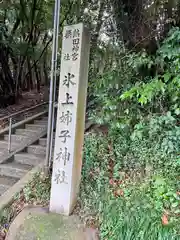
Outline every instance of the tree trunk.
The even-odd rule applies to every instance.
[[[103,17],[104,11],[106,5],[106,1],[105,0],[101,0],[100,5],[98,16],[97,23],[95,31],[96,32],[92,35],[91,40],[91,45],[90,60],[90,67],[91,65],[91,64],[95,56],[96,51],[97,47],[97,44],[100,31],[103,21]]]
[[[40,92],[40,81],[38,69],[37,64],[33,65],[36,66],[33,68],[35,68],[36,82],[37,91]]]
[[[32,89],[31,90],[34,88],[33,83],[32,72],[30,58],[27,59],[28,67],[28,72],[29,74],[27,76],[28,85],[28,89]]]

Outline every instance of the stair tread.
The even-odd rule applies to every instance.
[[[14,133],[16,134],[11,134],[11,136],[23,136],[24,138],[24,136],[18,133],[19,134]],[[6,136],[10,136],[7,134],[3,135]]]
[[[0,147],[1,145],[2,144],[8,145],[8,142],[4,140],[1,140],[0,143]],[[20,144],[18,143],[16,143],[13,142],[10,144],[15,146]]]
[[[9,186],[9,187],[15,184],[15,183],[20,179],[11,177],[3,176],[0,175],[0,185],[2,185]]]
[[[28,153],[19,153],[17,154],[16,154],[14,158],[15,162],[22,164],[25,164],[31,166],[36,166],[43,162],[44,158],[44,156],[34,154]]]
[[[17,133],[19,130],[19,132],[23,132],[24,131],[29,132],[36,133],[37,131],[30,129],[16,129]]]
[[[44,137],[38,139],[41,140],[46,140],[47,142],[47,138],[46,137],[42,138]],[[54,135],[53,140],[55,140],[55,136]]]
[[[19,131],[20,130],[16,131],[16,134],[20,134],[27,137],[32,136],[30,137],[34,136],[38,134],[38,131],[36,130],[26,129],[22,129]]]
[[[26,124],[26,126],[31,126],[42,127],[42,126],[46,127],[48,125],[44,124]]]
[[[39,141],[47,141],[47,138],[39,138]]]
[[[46,120],[35,120],[35,124],[47,124],[49,122]]]
[[[23,170],[27,171],[31,169],[31,167],[29,165],[17,163],[18,162],[12,162],[10,163],[0,164],[0,169],[7,168],[13,169],[12,168],[16,169]]]
[[[41,157],[39,155],[27,153],[18,153],[14,155],[16,156],[14,157],[16,157],[20,156],[25,158],[28,159],[26,158],[30,159],[34,158],[37,159],[41,159]]]
[[[33,145],[28,146],[28,148],[35,148],[33,147],[38,148],[45,149],[47,147],[36,144],[33,144]]]
[[[47,138],[39,138],[40,141],[47,141]],[[53,142],[55,142],[55,137],[53,137]]]
[[[37,133],[43,131],[47,130],[47,125],[43,125],[33,124],[26,124],[26,129],[30,129],[38,131],[37,132]]]
[[[1,151],[0,155],[4,154],[7,150],[8,152],[8,142],[4,140],[5,141],[0,141],[0,153]],[[11,144],[11,151],[13,148],[13,150],[17,148],[19,145],[19,143],[17,142],[12,141]]]
[[[11,136],[16,136],[26,138],[28,137],[20,134],[11,134]],[[10,135],[7,134],[3,135],[8,137]]]

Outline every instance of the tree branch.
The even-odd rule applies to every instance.
[[[34,63],[31,67],[29,71],[28,72],[27,74],[26,72],[25,79],[27,77],[30,72],[40,60],[46,50],[51,42],[52,42],[53,38],[52,36],[49,41],[47,43],[40,55],[39,57]],[[70,12],[73,5],[73,2],[72,2],[69,8],[60,24],[60,26],[61,28],[65,20]]]

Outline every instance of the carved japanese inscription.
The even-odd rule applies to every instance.
[[[84,126],[87,90],[88,70],[90,39],[89,34],[82,24],[73,25],[65,27],[63,33],[63,39],[61,57],[61,68],[59,90],[58,110],[57,119],[54,156],[53,161],[53,166],[52,183],[50,205],[50,211],[65,214],[70,214],[75,203],[79,187],[82,162],[82,150],[84,134]],[[63,212],[61,211],[63,206]]]

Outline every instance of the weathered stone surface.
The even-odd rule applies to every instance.
[[[44,157],[46,156],[39,155],[35,156],[37,155],[22,152],[21,153],[17,153],[14,157],[14,161],[18,163],[23,164],[34,166],[36,166],[43,162],[44,161]]]
[[[56,214],[50,213],[49,214],[48,209],[44,208],[34,207],[27,207],[16,217],[14,221],[11,225],[9,231],[7,235],[6,240],[98,240],[95,230],[91,229],[85,229],[77,216],[73,216],[67,217]]]
[[[52,212],[67,215],[71,214],[76,202],[79,190],[81,175],[83,142],[84,138],[85,116],[86,103],[88,79],[89,52],[90,46],[90,35],[89,33],[82,23],[77,24],[65,27],[62,36],[63,36],[61,61],[61,68],[59,89],[59,93],[57,117],[55,145],[53,165],[52,182],[51,187],[50,210]]]
[[[20,164],[13,162],[9,162],[11,163],[1,164],[0,167],[0,175],[3,176],[11,177],[15,178],[19,178],[19,179],[23,177],[29,170],[31,170],[32,167],[27,165]]]

